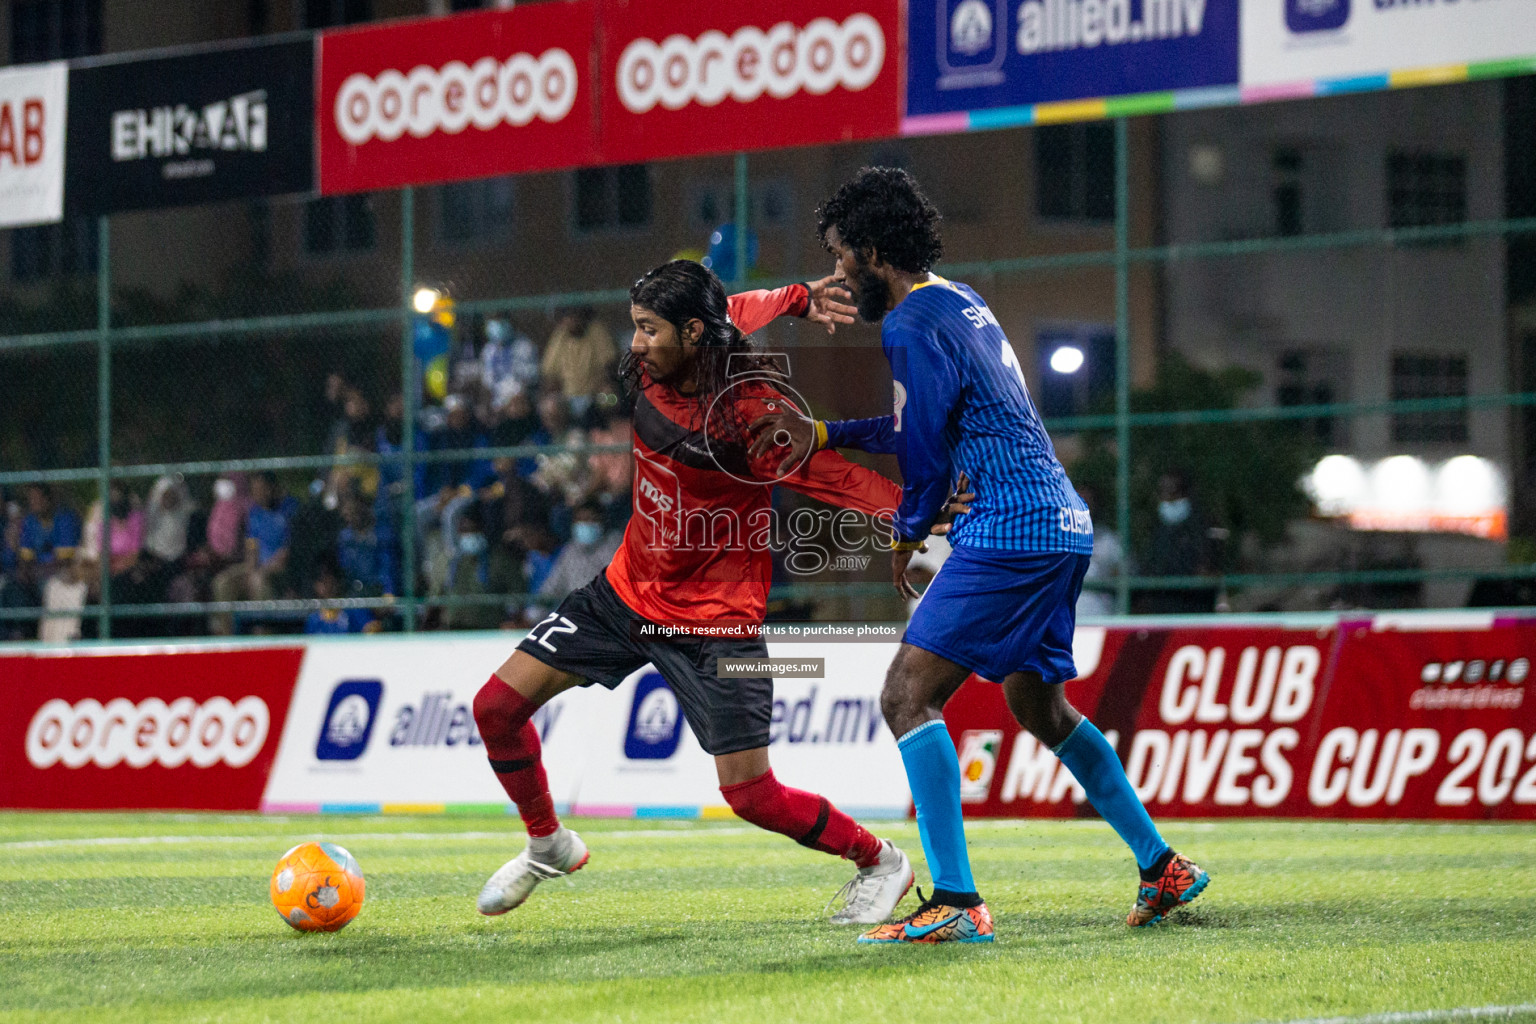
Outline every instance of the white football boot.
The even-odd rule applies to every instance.
[[[589,859],[589,850],[577,833],[562,826],[558,832],[544,840],[531,840],[529,847],[494,873],[484,885],[477,900],[477,908],[482,915],[493,916],[503,914],[521,905],[541,881],[567,876],[583,867]],[[535,844],[541,848],[536,853]]]
[[[863,868],[833,897],[832,904],[841,901],[842,906],[828,918],[835,924],[878,924],[886,921],[914,883],[914,872],[906,855],[888,840],[882,840],[881,854],[876,864]]]

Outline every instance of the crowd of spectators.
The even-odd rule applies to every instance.
[[[0,639],[63,642],[95,634],[95,617],[81,610],[100,599],[103,522],[109,522],[108,570],[114,637],[252,633],[350,633],[399,629],[402,613],[390,605],[410,571],[417,595],[444,600],[417,611],[417,628],[480,629],[529,626],[601,570],[617,547],[630,512],[633,466],[627,405],[616,373],[621,348],[591,309],[563,312],[543,349],[505,320],[492,319],[465,329],[450,356],[447,386],[436,401],[424,388],[413,435],[418,460],[408,482],[401,463],[374,458],[403,452],[405,403],[400,392],[380,396],[334,373],[312,400],[325,402],[335,415],[321,446],[329,454],[364,457],[309,479],[289,473],[228,473],[202,483],[167,474],[143,490],[138,479],[113,480],[105,510],[97,500],[80,515],[64,488],[37,484],[5,496],[0,572]],[[209,615],[163,607],[141,616],[119,606],[372,597],[374,607],[220,609]],[[499,457],[492,449],[551,445],[614,445],[623,450],[606,453],[541,452]],[[415,565],[405,566],[404,532],[413,517]],[[41,608],[61,615],[18,611]]]

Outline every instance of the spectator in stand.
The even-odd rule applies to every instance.
[[[20,581],[21,565],[20,542],[24,513],[19,501],[7,500],[0,507],[0,610],[12,610],[35,607],[38,603],[36,595]],[[0,618],[0,641],[17,641],[29,638],[36,633],[36,623],[20,619]]]
[[[573,416],[580,419],[592,405],[596,395],[614,392],[614,371],[619,355],[613,336],[596,318],[595,309],[583,306],[564,310],[546,346],[540,368],[544,382],[557,384],[568,399]]]
[[[539,605],[555,607],[570,593],[590,582],[608,566],[622,539],[621,531],[604,529],[602,509],[594,502],[586,502],[573,511],[571,540],[562,549],[549,574],[543,581],[537,593]]]
[[[289,552],[286,571],[282,573],[280,582],[274,581],[274,595],[286,598],[305,598],[312,594],[315,576],[322,558],[335,557],[338,532],[342,525],[342,518],[336,508],[326,480],[317,477],[310,483],[306,497],[295,509],[289,524],[290,531]],[[347,481],[345,494],[355,493],[352,481]]]
[[[536,456],[531,482],[552,500],[551,525],[559,536],[568,536],[571,508],[580,502],[586,490],[588,471],[585,457],[569,451],[544,452]],[[586,443],[585,432],[571,424],[568,410],[558,392],[548,391],[539,399],[540,429],[529,442],[544,445],[581,446]]]
[[[492,545],[485,534],[478,506],[469,506],[460,518],[455,554],[450,569],[450,596],[469,597],[510,593],[518,588],[517,568],[512,554],[505,545]],[[457,604],[445,607],[441,620],[444,629],[497,629],[507,617],[500,602]]]
[[[213,560],[213,569],[241,558],[240,545],[242,532],[251,503],[248,478],[242,473],[234,473],[216,480],[213,486],[214,501],[209,514],[206,532],[206,547]]]
[[[42,592],[43,607],[50,612],[79,611],[85,607],[91,586],[82,567],[82,560],[78,555],[65,561],[45,582]],[[82,635],[82,620],[80,615],[55,615],[42,617],[38,630],[38,639],[44,643],[61,644],[80,639]]]
[[[113,481],[108,490],[108,513],[110,517],[110,545],[107,556],[110,560],[110,573],[115,591],[119,584],[138,563],[143,544],[145,529],[145,514],[123,482]],[[85,563],[82,567],[92,581],[96,580],[103,548],[102,543],[103,510],[99,500],[90,507],[85,526],[81,554]],[[115,599],[127,601],[114,593]]]
[[[38,588],[46,578],[74,556],[81,540],[81,523],[76,513],[68,507],[57,504],[52,491],[46,484],[30,484],[26,491],[28,514],[22,522],[19,540],[19,566],[24,584]]]
[[[485,344],[480,353],[481,379],[493,410],[504,410],[514,398],[532,394],[538,385],[540,370],[540,359],[537,347],[527,336],[515,330],[508,321],[501,319],[490,319],[485,324]]]
[[[530,523],[510,530],[505,540],[515,560],[520,556],[520,593],[536,594],[550,575],[558,558],[560,545],[552,530],[543,523]],[[547,609],[541,602],[534,601],[517,610],[513,618],[525,626],[531,625],[546,615]]]
[[[273,596],[273,580],[285,569],[289,553],[291,523],[296,503],[283,497],[274,474],[267,472],[254,477],[251,491],[252,503],[246,516],[243,560],[220,573],[213,579],[213,597],[215,601],[268,600]],[[227,612],[210,617],[210,628],[218,635],[233,635],[235,618]]]
[[[338,456],[371,454],[375,449],[377,430],[372,415],[371,405],[361,391],[355,388],[348,388],[343,399],[343,428],[335,438],[331,452]],[[371,499],[378,491],[380,483],[380,470],[376,465],[351,464],[334,466],[331,471],[325,493],[325,500],[329,508],[334,509],[339,506],[342,494],[354,489]]]
[[[304,632],[310,635],[339,634],[351,634],[380,631],[380,625],[366,609],[324,608],[310,612],[305,621]],[[316,564],[313,591],[315,597],[323,601],[331,601],[339,597],[342,583],[340,570],[335,558],[323,558]]]
[[[392,535],[376,525],[370,505],[359,496],[353,495],[344,499],[341,510],[342,526],[337,538],[337,560],[343,590],[346,595],[378,596],[399,594],[400,590]]]
[[[1214,557],[1208,521],[1192,499],[1189,478],[1181,470],[1162,474],[1158,484],[1157,519],[1145,557],[1146,573],[1152,576],[1174,576],[1207,575],[1214,571]],[[1134,610],[1140,613],[1161,614],[1210,613],[1214,609],[1218,589],[1214,584],[1208,587],[1150,589],[1137,592]]]
[[[417,530],[425,561],[430,564],[432,556],[428,550],[429,532],[434,526],[440,529],[442,550],[451,556],[456,543],[459,517],[484,489],[494,487],[496,477],[490,459],[466,459],[430,463],[427,472],[428,496],[417,503]],[[444,424],[429,437],[428,447],[431,452],[489,448],[489,439],[474,421],[467,401],[460,395],[449,395],[444,406],[446,417]]]
[[[605,530],[623,530],[633,510],[632,492],[634,469],[631,425],[627,418],[609,415],[601,418],[589,435],[591,445],[622,445],[621,451],[595,453],[589,456],[585,491],[581,501],[595,501],[602,510]]]
[[[380,482],[374,512],[376,520],[381,523],[387,523],[396,536],[402,518],[400,504],[403,488],[403,463],[386,460],[380,463]],[[403,450],[404,396],[395,392],[386,403],[383,421],[375,429],[375,450],[382,456],[399,455]],[[413,467],[412,500],[417,502],[426,496],[426,479],[428,464],[417,460]],[[413,448],[418,453],[426,451],[427,433],[417,429],[413,434]]]
[[[482,522],[489,537],[500,538],[505,543],[516,545],[519,541],[516,535],[520,528],[532,525],[547,528],[550,520],[551,508],[550,498],[518,473],[516,462],[509,458],[500,458],[493,463],[500,486],[500,497],[481,503]]]

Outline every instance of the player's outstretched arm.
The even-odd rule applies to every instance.
[[[745,334],[752,334],[780,316],[800,317],[824,326],[829,334],[834,333],[838,324],[851,324],[855,322],[856,308],[848,303],[849,293],[829,277],[772,290],[753,290],[728,296],[728,311],[733,323]]]

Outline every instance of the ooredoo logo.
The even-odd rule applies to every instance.
[[[840,24],[829,18],[817,18],[801,29],[786,20],[766,30],[747,25],[730,36],[711,30],[694,39],[676,34],[660,42],[639,37],[626,46],[618,63],[616,84],[621,101],[629,111],[642,115],[659,105],[675,111],[693,102],[712,107],[729,96],[740,102],[752,102],[765,93],[783,100],[801,90],[820,96],[841,85],[851,91],[865,90],[876,80],[884,64],[886,40],[878,20],[860,12]]]
[[[122,764],[139,769],[154,763],[171,769],[187,764],[203,769],[221,763],[238,769],[250,763],[262,749],[270,729],[270,712],[260,697],[248,696],[234,702],[220,696],[199,703],[187,696],[168,703],[153,697],[136,704],[120,697],[103,704],[91,698],[72,704],[60,699],[49,700],[35,713],[26,732],[25,749],[29,763],[42,770],[58,764],[77,769],[89,763],[105,769]]]
[[[485,132],[502,125],[524,126],[537,117],[551,124],[563,120],[572,110],[578,89],[577,64],[566,50],[553,47],[537,57],[521,52],[502,62],[488,56],[470,65],[455,60],[439,68],[419,65],[407,73],[392,68],[373,76],[359,72],[345,79],[337,94],[334,111],[338,133],[351,145],[361,145],[375,138],[391,143],[407,132],[420,139],[438,132],[457,135],[471,125]]]

